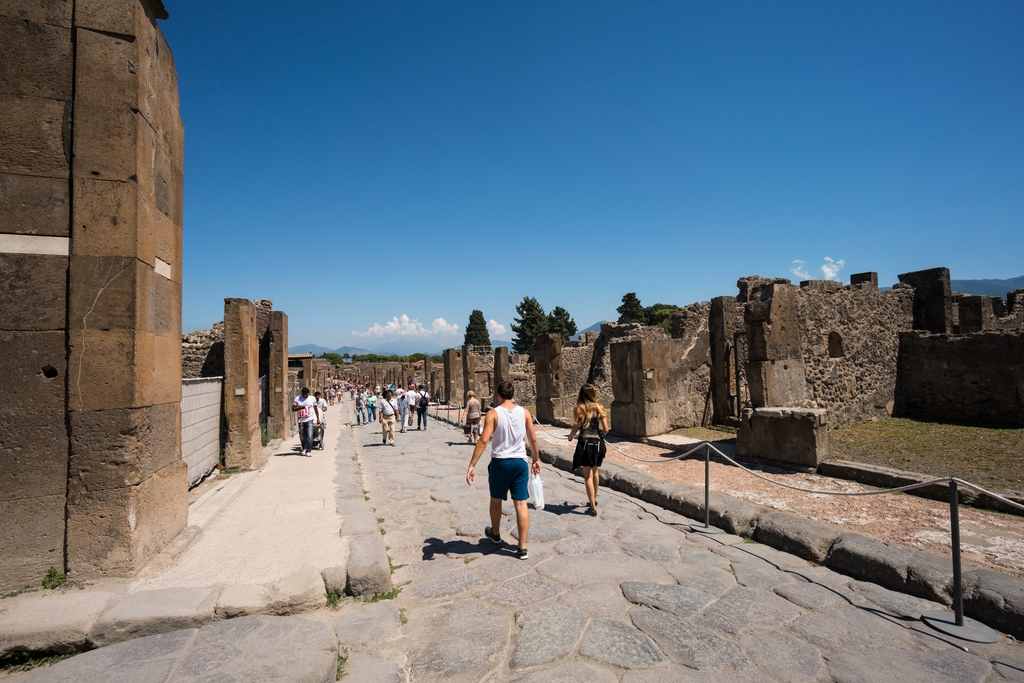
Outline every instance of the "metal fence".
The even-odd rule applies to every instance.
[[[221,447],[221,422],[223,377],[207,378],[183,379],[181,409],[182,455],[188,467],[190,486],[194,484],[217,465],[220,459]]]

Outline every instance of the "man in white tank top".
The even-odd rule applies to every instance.
[[[528,559],[527,538],[529,528],[528,493],[529,473],[540,474],[539,450],[531,413],[514,402],[514,387],[508,379],[498,384],[497,395],[503,402],[485,415],[483,434],[476,444],[466,477],[467,483],[472,486],[475,476],[475,466],[493,435],[494,439],[488,471],[488,476],[491,500],[489,508],[491,525],[485,528],[485,536],[494,543],[501,543],[500,526],[502,503],[511,491],[516,513],[519,541],[516,556],[521,559]],[[532,453],[532,465],[526,449],[527,439]]]

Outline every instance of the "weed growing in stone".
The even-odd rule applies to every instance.
[[[331,591],[326,591],[326,603],[328,607],[335,607],[339,606],[340,602],[340,597],[337,592]]]
[[[391,600],[397,597],[401,592],[403,587],[411,582],[407,582],[394,586],[390,591],[375,594],[371,597],[362,599],[365,603],[374,603],[383,600]]]
[[[743,537],[743,543],[748,544],[758,544],[758,542],[752,538],[750,537]]]
[[[341,680],[346,674],[344,668],[347,662],[348,655],[346,650],[339,644],[339,653],[336,676],[336,680]]]
[[[62,654],[18,650],[7,653],[0,658],[0,670],[13,672],[26,671],[39,667],[55,663],[73,656],[78,653]]]
[[[55,567],[51,566],[48,570],[42,581],[42,585],[44,588],[53,590],[62,587],[67,581],[67,577],[66,573],[61,573],[57,571]]]
[[[364,499],[365,501],[369,501],[370,499],[371,498],[367,495],[364,495]]]
[[[409,622],[405,614],[405,608],[399,608],[399,618],[401,625],[405,625]]]

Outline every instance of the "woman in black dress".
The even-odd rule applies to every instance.
[[[570,443],[578,430],[579,436],[573,460],[573,470],[582,466],[589,503],[589,507],[585,514],[597,516],[597,493],[599,485],[599,469],[606,452],[604,437],[609,431],[608,421],[604,408],[597,401],[597,388],[590,384],[584,384],[580,390],[574,413],[573,426],[568,436]]]

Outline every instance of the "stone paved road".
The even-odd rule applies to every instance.
[[[395,600],[345,606],[323,617],[331,620],[349,657],[345,670],[358,681],[620,681],[624,683],[810,681],[916,681],[969,683],[1024,679],[1024,647],[1006,638],[995,646],[966,645],[939,635],[916,619],[935,604],[853,580],[790,555],[728,535],[707,537],[684,530],[685,518],[615,492],[602,491],[597,519],[583,515],[584,487],[571,475],[544,467],[547,508],[533,513],[527,562],[512,556],[511,504],[506,504],[502,532],[507,544],[497,549],[482,539],[488,497],[484,467],[473,489],[463,479],[471,451],[458,430],[433,420],[428,431],[399,434],[397,447],[382,446],[377,425],[352,427],[366,491],[379,519],[402,592]]]

